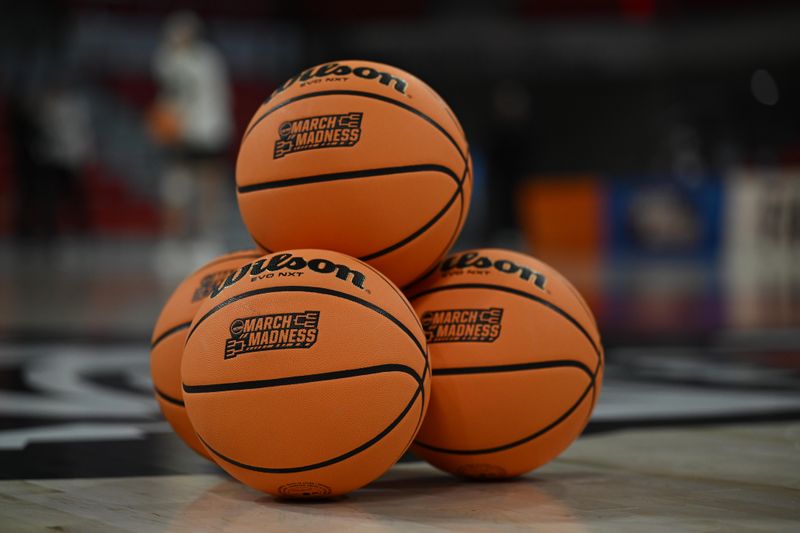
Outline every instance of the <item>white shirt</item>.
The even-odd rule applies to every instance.
[[[180,128],[180,141],[192,147],[210,150],[221,150],[227,147],[232,135],[233,126],[231,114],[231,100],[225,63],[220,53],[209,44],[197,42],[185,47],[177,49],[164,47],[157,52],[154,65],[156,77],[161,84],[164,100],[175,110]]]

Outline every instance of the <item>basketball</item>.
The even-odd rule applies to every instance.
[[[207,458],[208,454],[196,437],[186,413],[181,386],[180,368],[183,349],[191,321],[200,304],[219,283],[233,270],[248,260],[258,257],[263,253],[257,250],[247,250],[221,256],[211,261],[187,277],[175,290],[164,305],[154,329],[151,340],[151,374],[156,398],[163,414],[177,434],[193,449]]]
[[[467,142],[458,120],[445,102],[421,80],[393,66],[359,60],[330,62],[307,69],[280,85],[254,115],[244,133],[236,165],[237,198],[244,221],[255,241],[268,251],[310,247],[335,250],[357,257],[383,272],[400,287],[406,286],[433,268],[453,245],[466,219],[472,187],[471,164]]]
[[[182,364],[184,399],[194,430],[215,461],[235,478],[252,487],[279,497],[319,498],[344,494],[371,482],[392,466],[410,445],[422,421],[429,399],[430,373],[423,330],[408,301],[391,282],[367,264],[337,252],[303,249],[268,255],[244,265],[230,275],[202,304],[190,327]]]
[[[412,451],[443,471],[470,478],[506,478],[521,475],[554,459],[579,436],[589,419],[601,388],[603,353],[595,321],[586,303],[568,281],[552,268],[529,256],[507,250],[480,249],[449,256],[432,275],[409,291],[409,297],[422,322],[430,352],[433,379],[431,404]]]

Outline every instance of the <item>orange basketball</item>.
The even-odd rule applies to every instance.
[[[255,488],[282,497],[322,497],[342,494],[356,489],[379,477],[406,451],[416,434],[427,406],[430,376],[423,330],[411,306],[394,285],[368,265],[340,253],[305,248],[268,255],[245,265],[232,275],[201,306],[189,330],[182,366],[184,398],[193,427],[216,462],[235,478]]]
[[[507,250],[480,249],[449,256],[434,273],[409,291],[409,296],[422,321],[429,347],[433,376],[432,401],[412,451],[440,469],[465,477],[502,478],[517,476],[549,462],[569,446],[582,432],[594,408],[602,381],[603,355],[599,334],[592,313],[572,285],[554,269],[529,256]]]
[[[247,250],[221,256],[211,261],[186,278],[176,289],[167,301],[157,321],[152,335],[151,364],[151,373],[156,397],[162,412],[175,431],[193,449],[205,457],[209,457],[206,451],[197,439],[186,414],[181,387],[180,365],[184,346],[191,321],[200,304],[217,285],[235,269],[247,261],[264,254],[257,250]]]
[[[385,274],[402,288],[436,266],[455,241],[466,219],[472,184],[468,146],[461,126],[445,102],[426,84],[409,73],[388,65],[358,60],[329,62],[306,70],[283,83],[256,112],[243,136],[236,169],[238,200],[243,219],[256,242],[269,251],[306,247],[337,250],[362,259]]]

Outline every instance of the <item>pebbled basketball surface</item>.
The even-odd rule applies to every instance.
[[[256,241],[267,250],[310,247],[338,250],[366,261],[383,272],[399,286],[406,286],[432,268],[453,245],[466,219],[471,194],[472,172],[468,146],[462,128],[448,106],[431,88],[413,75],[388,65],[356,60],[333,62],[313,67],[286,82],[256,111],[244,135],[237,162],[237,197],[246,225]],[[323,140],[316,143],[307,140],[316,134]]]
[[[557,271],[531,257],[505,250],[481,249],[450,256],[431,276],[409,290],[409,297],[421,317],[431,353],[434,380],[432,405],[415,444],[415,452],[442,469],[469,477],[508,477],[518,475],[549,461],[566,448],[583,430],[593,409],[601,383],[603,354],[594,320],[583,299]]]
[[[316,250],[293,250],[259,258],[232,274],[221,289],[203,304],[190,328],[182,368],[184,396],[193,426],[216,462],[240,481],[275,495],[289,497],[324,497],[350,492],[381,475],[407,450],[420,425],[429,400],[430,373],[423,332],[413,309],[395,286],[367,264],[335,252]]]

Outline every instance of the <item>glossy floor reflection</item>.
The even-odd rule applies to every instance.
[[[293,503],[278,501],[244,487],[221,473],[198,475],[0,482],[0,522],[8,531],[175,531],[428,531],[443,530],[466,531],[519,530],[580,532],[585,531],[793,531],[800,519],[800,422],[693,429],[630,430],[582,438],[557,461],[528,476],[508,482],[466,482],[447,476],[422,463],[401,463],[371,486],[334,501]]]

